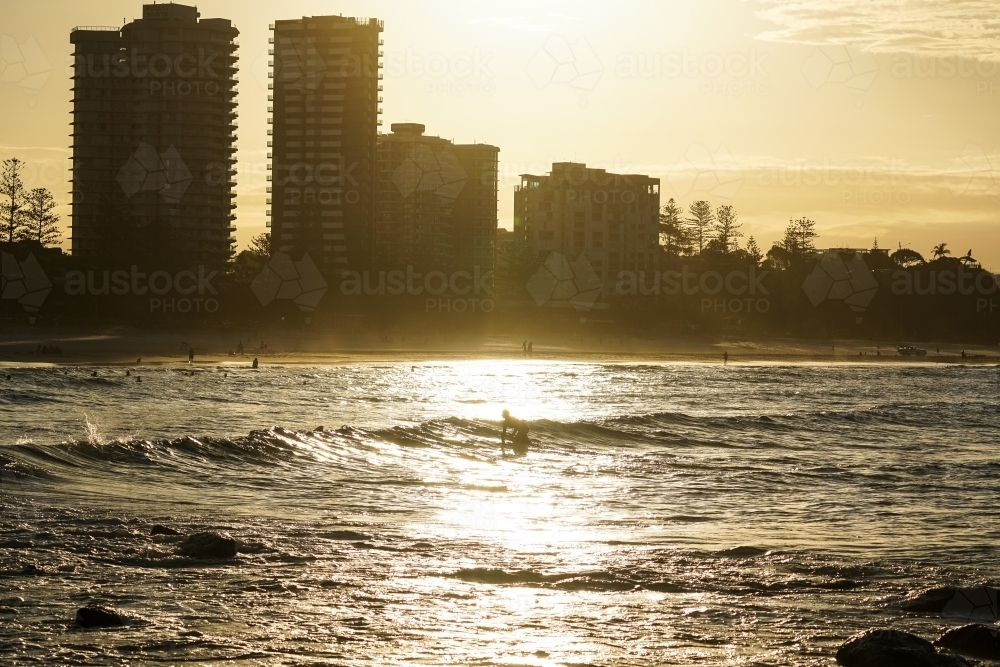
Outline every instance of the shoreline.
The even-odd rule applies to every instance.
[[[360,363],[415,363],[489,360],[597,363],[724,363],[724,354],[732,364],[953,364],[981,365],[1000,364],[1000,346],[927,341],[916,346],[926,349],[926,356],[900,356],[896,346],[914,344],[910,341],[878,341],[854,339],[751,338],[747,337],[696,335],[665,337],[592,333],[567,333],[525,330],[500,334],[444,332],[337,332],[275,328],[237,329],[150,330],[118,326],[87,330],[74,327],[37,328],[22,325],[0,335],[0,366],[46,365],[65,366],[93,364],[114,365],[162,365],[187,364],[189,350],[194,348],[194,366],[250,364],[256,356],[261,365],[330,365]],[[534,353],[528,356],[522,347],[531,341]],[[234,354],[241,343],[245,349],[242,355]],[[59,348],[59,353],[45,352],[44,348]]]
[[[986,355],[963,358],[954,355],[919,357],[886,354],[881,356],[815,355],[790,353],[730,354],[727,361],[719,354],[668,352],[634,352],[606,353],[582,351],[564,351],[537,353],[529,357],[513,353],[455,350],[407,350],[382,349],[378,350],[335,350],[327,352],[257,353],[238,356],[199,353],[191,364],[185,354],[135,357],[112,353],[77,355],[41,355],[29,354],[12,357],[0,354],[0,367],[68,367],[93,365],[129,367],[139,366],[230,367],[249,367],[255,357],[261,366],[312,366],[381,363],[411,363],[416,364],[487,361],[579,363],[592,364],[696,364],[735,365],[903,365],[1000,366],[1000,355]]]

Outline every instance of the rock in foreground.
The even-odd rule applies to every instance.
[[[938,653],[931,643],[915,635],[897,630],[873,629],[849,638],[840,648],[836,655],[837,662],[845,667],[971,667],[969,663],[960,657]]]
[[[191,535],[184,539],[178,547],[177,554],[198,559],[225,559],[234,558],[237,553],[237,541],[225,533],[207,532],[199,532]]]
[[[77,626],[86,628],[103,627],[114,627],[126,625],[126,616],[117,610],[113,608],[97,605],[88,605],[77,610],[76,614],[75,623]]]
[[[901,608],[906,611],[921,612],[940,613],[944,608],[955,596],[957,589],[953,586],[945,586],[924,591],[915,596],[908,598],[901,603]]]
[[[990,586],[983,585],[971,587],[960,587],[948,586],[927,590],[902,602],[901,607],[904,611],[938,613],[970,619],[996,619],[1000,614],[1000,591]]]
[[[990,660],[1000,660],[1000,628],[979,624],[972,624],[957,628],[951,629],[935,642],[938,645],[972,657]]]

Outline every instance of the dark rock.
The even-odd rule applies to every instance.
[[[938,653],[931,643],[917,636],[902,631],[882,629],[871,629],[848,639],[837,652],[836,659],[838,663],[847,667],[971,667],[970,663],[957,656]]]
[[[900,606],[906,611],[940,613],[945,615],[961,617],[967,619],[997,619],[1000,606],[1000,592],[995,588],[983,585],[971,587],[956,587],[950,586],[931,589],[923,592],[916,596],[903,601]]]
[[[161,535],[168,535],[174,536],[182,534],[178,531],[164,525],[154,524],[150,530],[150,536]]]
[[[190,535],[180,543],[177,553],[183,556],[200,559],[223,559],[234,558],[237,553],[237,541],[225,533],[207,532],[201,532]]]
[[[940,613],[944,608],[955,596],[957,589],[953,586],[948,586],[930,589],[922,592],[915,596],[908,598],[901,603],[901,608],[906,611]]]
[[[951,649],[960,653],[978,658],[990,660],[1000,660],[1000,628],[979,624],[971,624],[961,627],[951,629],[934,643],[940,646]]]
[[[99,627],[114,627],[126,625],[126,617],[116,609],[108,607],[96,605],[88,605],[77,610],[75,622],[77,626],[86,628]]]

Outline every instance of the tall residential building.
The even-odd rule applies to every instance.
[[[307,251],[323,272],[368,266],[372,259],[376,196],[376,138],[380,122],[382,20],[335,16],[316,16],[273,23],[272,72],[269,141],[270,196],[268,212],[273,250],[299,255]]]
[[[391,125],[391,133],[378,136],[379,197],[375,238],[376,261],[382,266],[394,268],[410,265],[426,269],[472,271],[478,266],[482,273],[493,270],[497,224],[497,181],[499,148],[485,144],[456,144],[441,137],[424,135],[425,126],[417,123],[396,123]]]
[[[602,169],[591,169],[582,163],[553,163],[551,172],[544,176],[521,174],[521,184],[514,192],[514,231],[516,240],[533,244],[543,259],[550,252],[559,252],[572,262],[583,253],[595,272],[607,284],[616,279],[618,272],[624,270],[653,271],[656,267],[659,245],[658,233],[659,179],[642,175],[609,173]]]
[[[74,46],[72,146],[73,160],[72,254],[90,263],[127,267],[131,263],[161,266],[218,266],[228,261],[233,243],[236,107],[237,29],[226,19],[201,19],[196,7],[170,3],[144,5],[142,18],[120,27],[74,28],[69,37]]]

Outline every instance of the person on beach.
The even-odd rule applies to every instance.
[[[252,368],[255,369],[259,368],[258,367],[258,359],[256,356],[253,360],[252,364]]]
[[[508,410],[504,409],[502,413],[503,420],[502,423],[501,446],[502,454],[505,454],[507,431],[509,427],[511,431],[511,447],[516,455],[523,455],[527,453],[530,442],[528,435],[530,429],[527,422],[511,416]]]

